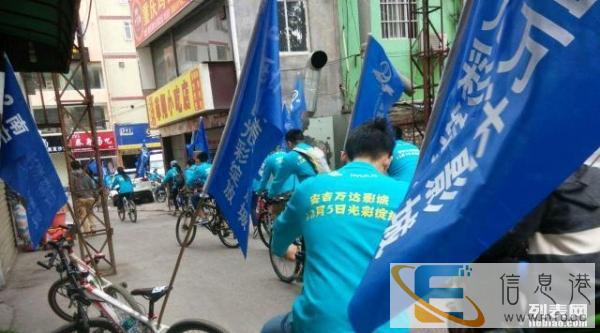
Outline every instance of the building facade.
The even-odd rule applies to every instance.
[[[130,168],[134,167],[135,159],[140,150],[129,146],[125,150],[117,148],[114,124],[147,123],[146,105],[142,91],[137,56],[135,52],[132,27],[128,1],[124,0],[107,0],[99,2],[81,2],[80,15],[84,32],[84,40],[89,56],[88,72],[91,90],[94,100],[94,113],[102,159]],[[52,77],[49,73],[38,74],[22,73],[27,97],[37,124],[47,145],[51,158],[64,186],[68,185],[68,180],[64,148],[66,143],[75,149],[75,156],[78,160],[87,161],[92,155],[91,149],[77,148],[79,146],[85,146],[87,141],[91,139],[85,131],[78,131],[68,143],[63,142]],[[60,88],[65,90],[63,100],[77,100],[82,99],[76,89],[83,89],[83,77],[75,62],[71,67],[71,73],[76,73],[70,86],[63,77],[59,79]],[[67,119],[67,127],[73,128],[76,121],[83,111],[83,107],[68,107],[73,119]]]
[[[337,11],[340,33],[339,43],[343,60],[340,64],[340,68],[344,93],[344,108],[350,113],[355,101],[362,68],[362,61],[367,40],[369,35],[373,36],[383,47],[397,71],[411,81],[415,87],[415,94],[412,98],[404,94],[401,99],[401,103],[422,103],[423,93],[421,86],[424,79],[414,63],[419,63],[423,60],[417,57],[422,48],[423,39],[422,30],[423,26],[422,1],[418,0],[350,0],[352,1],[337,1]],[[439,53],[447,52],[455,37],[462,3],[460,0],[443,1],[439,0],[430,0],[429,5],[429,19],[435,29],[430,29],[430,44],[433,51]],[[434,63],[435,69],[434,74],[438,83],[444,58],[440,58]]]

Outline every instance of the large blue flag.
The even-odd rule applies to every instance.
[[[600,39],[597,32],[600,19],[600,3],[593,1],[497,1],[470,1],[465,8],[458,35],[448,61],[429,128],[425,147],[410,190],[385,234],[377,252],[350,305],[349,312],[353,326],[357,332],[369,332],[390,318],[390,263],[471,262],[509,230],[553,190],[600,145],[600,101],[597,97],[600,73]]]
[[[253,33],[240,80],[237,86],[230,113],[206,188],[207,192],[214,198],[238,240],[244,256],[247,250],[248,228],[251,210],[252,184],[264,159],[283,138],[283,119],[280,83],[278,17],[277,0],[263,0],[257,16]]]
[[[380,44],[370,35],[369,38],[362,70],[356,102],[351,117],[349,130],[353,129],[365,122],[373,119],[377,117],[389,119],[388,112],[391,107],[401,96],[404,90],[404,86],[400,77]]]
[[[302,75],[297,75],[290,105],[289,115],[290,119],[290,129],[302,129],[303,127],[302,117],[304,113],[307,109],[306,101],[304,91],[304,83]]]
[[[186,145],[187,152],[188,154],[188,158],[192,158],[193,152],[196,151],[201,151],[209,153],[209,148],[207,136],[203,119],[203,117],[200,117],[199,122],[198,129],[193,133],[190,144]]]
[[[138,160],[136,164],[136,177],[144,177],[146,176],[147,168],[148,162],[149,164],[150,153],[145,143],[143,143],[142,146]]]
[[[62,185],[49,156],[46,148],[23,96],[9,61],[5,58],[4,71],[5,75],[4,107],[0,132],[0,177],[10,188],[18,193],[24,198],[26,207],[29,231],[33,247],[37,246],[51,224],[56,213],[67,201]]]

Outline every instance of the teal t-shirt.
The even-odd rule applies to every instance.
[[[194,183],[195,179],[196,170],[197,166],[196,165],[192,165],[192,166],[187,167],[184,172],[185,186],[190,187],[192,187]]]
[[[119,194],[123,194],[132,193],[133,191],[134,186],[130,178],[121,176],[123,175],[117,174],[114,178],[111,188],[119,187],[118,192]]]
[[[281,168],[286,154],[285,152],[279,151],[271,154],[266,158],[263,164],[262,176],[258,187],[258,191],[270,191],[272,181],[277,173]],[[296,181],[296,175],[290,175],[283,183],[278,191],[280,191],[280,193],[284,193],[292,191],[295,189]]]
[[[195,181],[196,181],[200,184],[205,184],[208,178],[212,165],[212,164],[207,162],[203,162],[196,166],[195,173]]]
[[[349,320],[347,312],[348,305],[367,268],[390,221],[394,210],[398,208],[408,189],[408,183],[397,181],[380,173],[373,165],[363,162],[351,162],[339,170],[326,174],[321,174],[306,180],[299,185],[274,225],[272,245],[274,252],[280,255],[284,254],[289,244],[302,235],[306,249],[306,255],[303,290],[293,304],[293,328],[295,332],[353,332]]]
[[[400,181],[404,181],[410,184],[411,182],[418,164],[420,151],[415,145],[401,140],[397,140],[394,148],[392,161],[388,170],[388,174],[393,178]]]
[[[316,175],[317,173],[312,165],[299,153],[297,151],[291,150],[284,155],[281,167],[277,170],[269,191],[269,197],[273,197],[285,193],[285,184],[291,176],[295,176],[298,183],[300,183],[309,178]],[[303,150],[307,150],[312,148],[311,146],[305,143],[301,143],[297,146]]]

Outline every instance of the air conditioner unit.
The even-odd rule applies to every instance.
[[[431,52],[440,52],[448,50],[448,39],[447,34],[444,33],[439,35],[430,31],[429,38],[429,44]],[[425,43],[424,38],[424,34],[420,34],[419,47],[420,51],[424,51],[424,47]]]

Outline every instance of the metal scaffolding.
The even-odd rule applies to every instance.
[[[73,48],[73,57],[69,74],[52,73],[52,79],[63,140],[66,165],[69,177],[69,187],[73,189],[73,177],[70,162],[76,160],[75,153],[75,148],[68,144],[76,132],[85,132],[92,141],[84,145],[85,148],[92,150],[92,155],[96,162],[98,178],[97,183],[100,189],[104,188],[104,177],[96,127],[97,125],[94,113],[94,99],[91,93],[88,68],[89,60],[88,50],[84,44],[84,37],[82,32],[81,21],[78,20],[78,26],[76,32],[76,38]],[[82,217],[78,208],[77,203],[71,191],[72,201],[75,206],[75,212],[72,211],[77,230],[81,255],[83,257],[99,253],[106,254],[99,264],[98,268],[101,273],[106,275],[117,274],[112,238],[113,232],[108,211],[107,196],[103,193],[95,204],[100,207],[100,217],[92,210],[90,218],[100,225],[93,230],[84,232],[81,227]],[[65,93],[69,87],[76,92],[76,99],[71,96],[66,100]],[[81,80],[79,88],[74,81],[78,74]],[[64,81],[63,87],[60,82]]]

